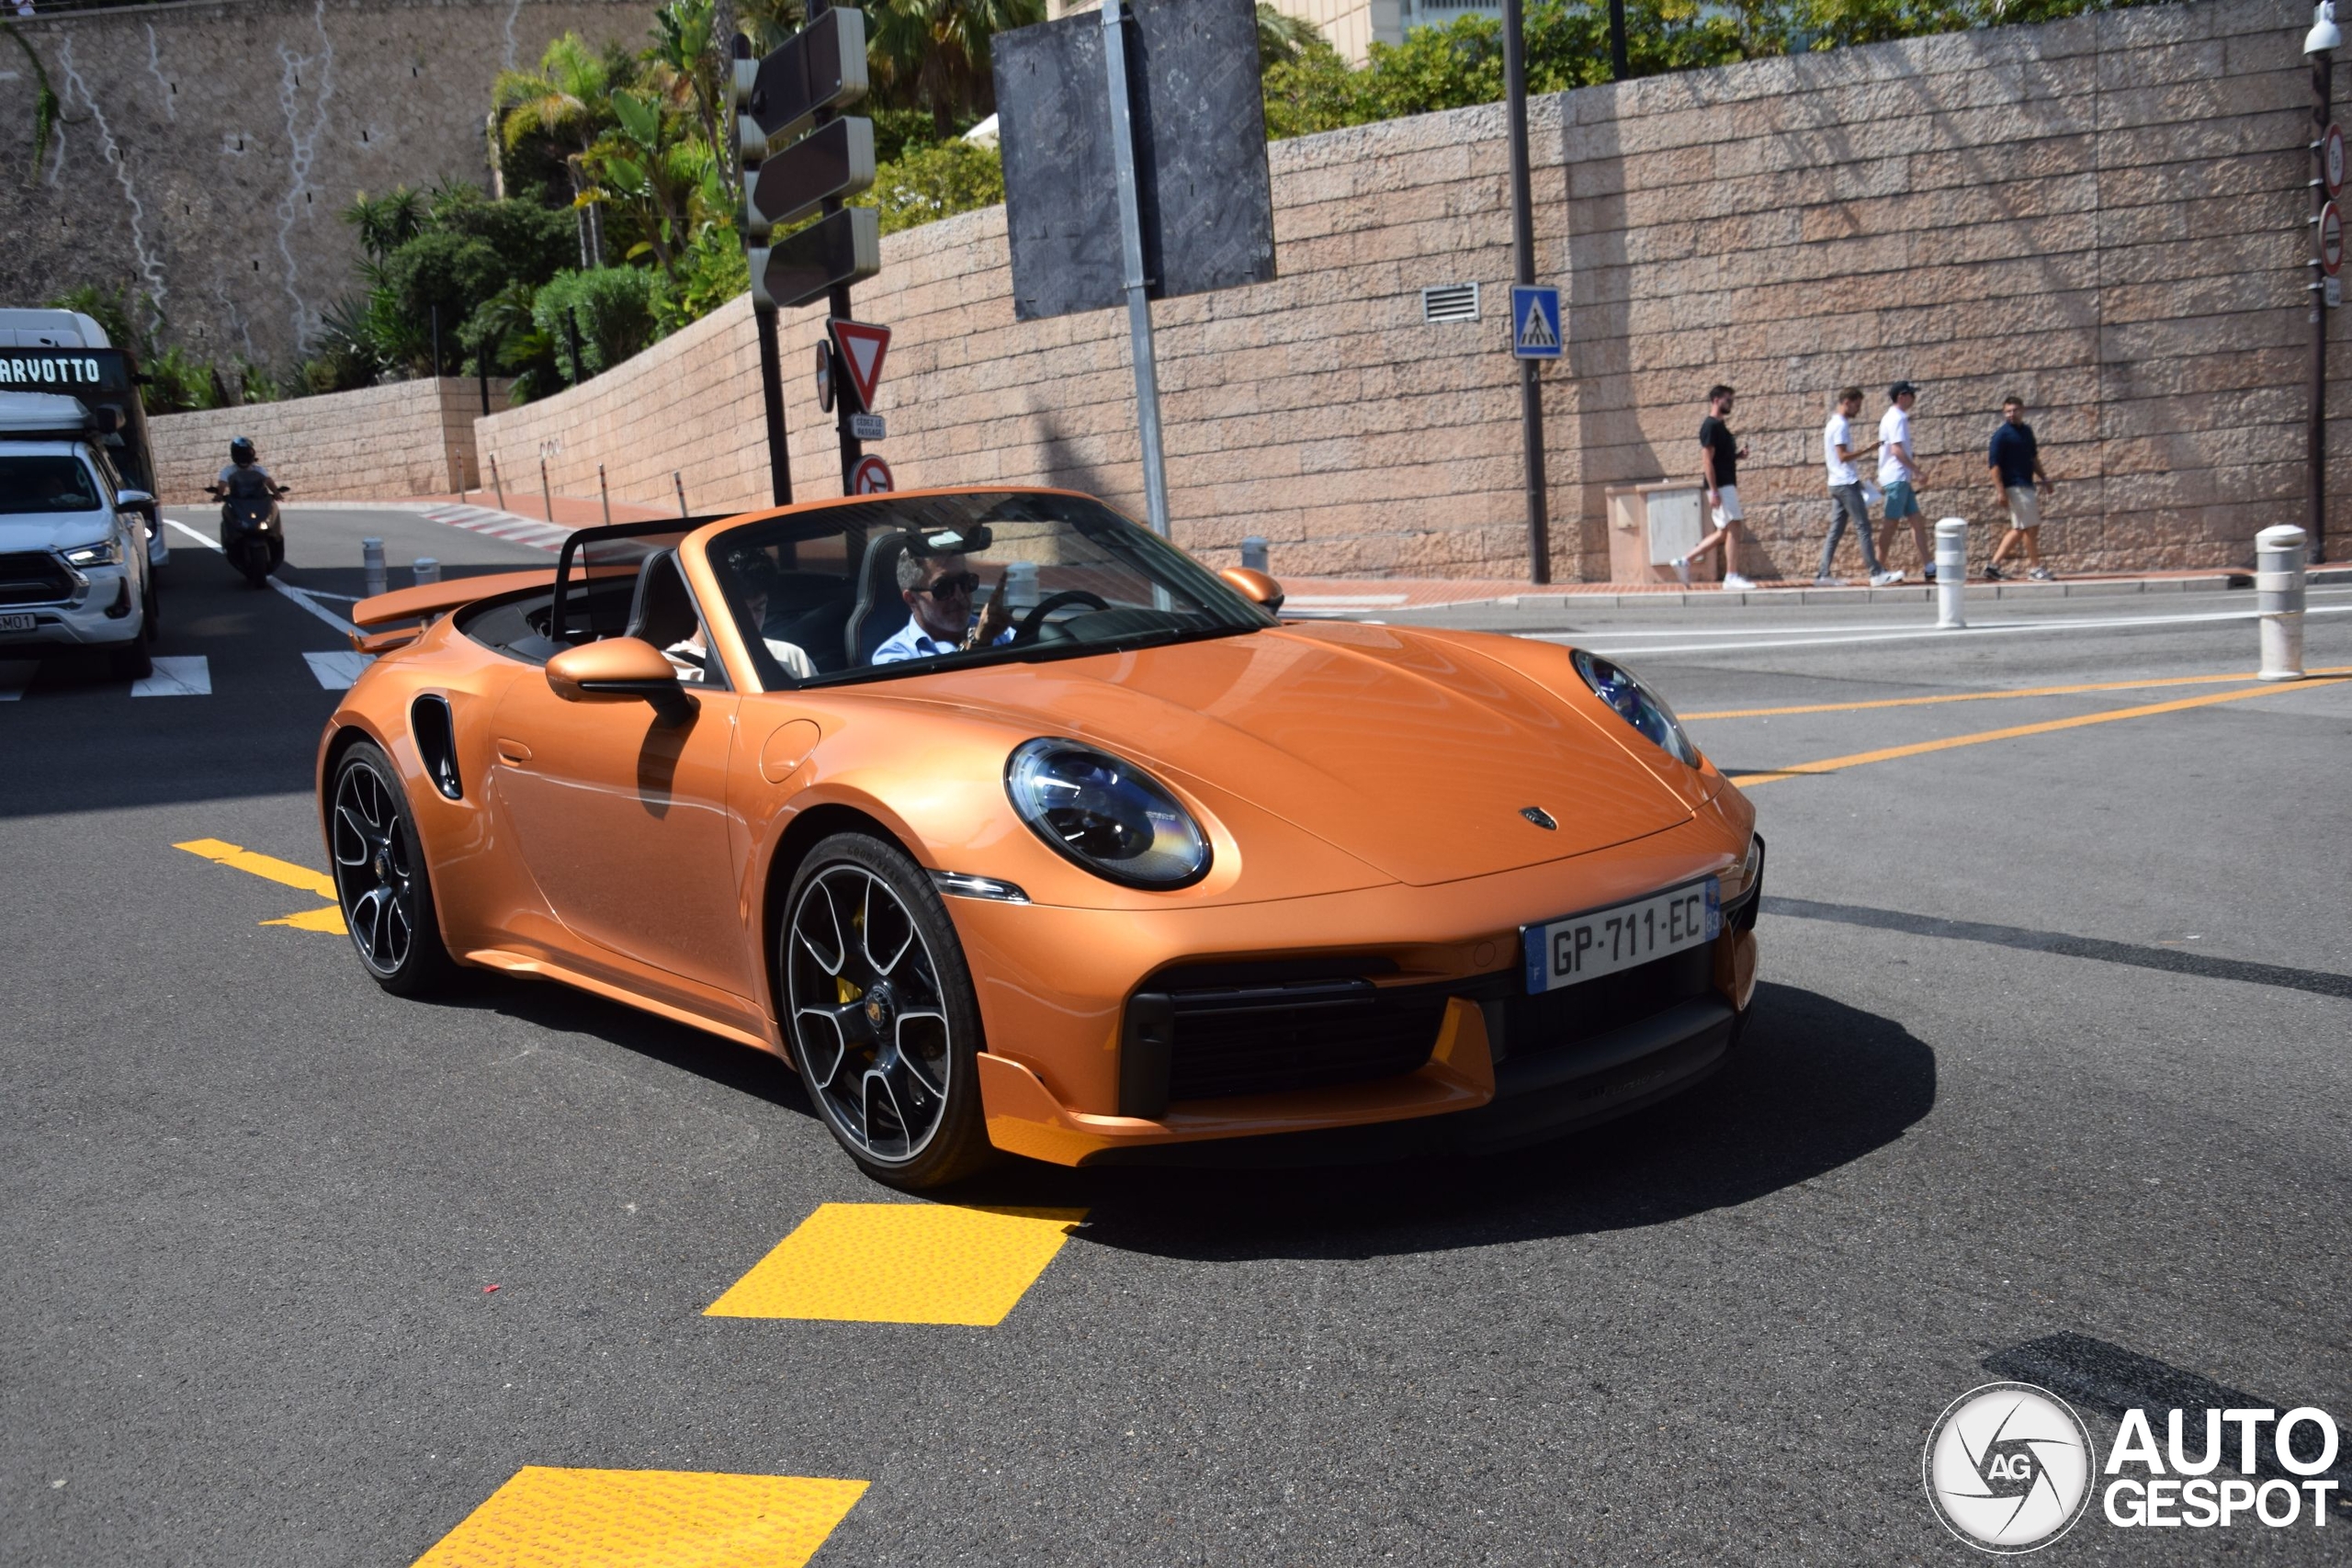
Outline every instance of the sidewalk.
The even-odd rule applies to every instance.
[[[1377,616],[1383,612],[1476,604],[1524,608],[1566,599],[1584,608],[1926,603],[1935,596],[1934,583],[1913,582],[1876,589],[1860,582],[1826,589],[1807,581],[1767,581],[1739,592],[1704,586],[1599,582],[1533,586],[1508,580],[1314,578],[1283,578],[1285,615],[1300,617]],[[378,502],[289,502],[292,510],[404,510],[455,527],[556,553],[570,532],[606,522],[605,509],[596,499],[555,495],[552,522],[537,499],[511,496],[512,509],[498,509],[490,491],[476,490],[466,494],[413,497]],[[2143,593],[2210,592],[2253,586],[2252,569],[2218,567],[2199,570],[2065,576],[2052,581],[1971,580],[1966,588],[1969,600],[2028,600]],[[609,504],[609,521],[615,524],[672,520],[673,512],[616,500]],[[2312,586],[2352,586],[2352,563],[2332,563],[2310,569]]]

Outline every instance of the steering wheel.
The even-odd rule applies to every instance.
[[[1024,646],[1037,640],[1043,631],[1046,617],[1053,611],[1069,604],[1080,604],[1095,611],[1108,611],[1111,607],[1106,600],[1089,591],[1071,589],[1056,592],[1040,601],[1021,619],[1012,639],[1013,646]]]

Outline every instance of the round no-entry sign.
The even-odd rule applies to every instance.
[[[851,493],[863,495],[890,492],[894,488],[892,473],[886,462],[878,457],[869,455],[861,457],[852,469]]]
[[[2342,214],[2335,202],[2331,200],[2323,207],[2319,220],[2320,262],[2324,272],[2332,277],[2338,273],[2344,260],[2344,227]]]
[[[2324,134],[2321,144],[2322,171],[2326,190],[2331,197],[2341,194],[2346,177],[2346,140],[2340,125],[2330,122]]]

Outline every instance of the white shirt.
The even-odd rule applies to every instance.
[[[879,645],[869,662],[876,665],[943,655],[962,650],[962,640],[944,641],[931,637],[918,621],[910,616],[907,626]],[[1008,626],[992,640],[995,647],[1010,643],[1014,629]]]
[[[1916,465],[1907,468],[1893,449],[1900,442],[1905,454],[1911,454],[1911,423],[1909,412],[1892,404],[1881,419],[1879,428],[1881,449],[1878,468],[1878,480],[1882,487],[1899,482],[1910,482],[1916,479]]]
[[[1853,445],[1851,423],[1841,411],[1831,414],[1824,431],[1824,452],[1828,487],[1835,488],[1860,484],[1860,476],[1852,462],[1840,457],[1840,448],[1850,450]]]

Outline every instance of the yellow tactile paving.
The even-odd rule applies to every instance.
[[[807,1563],[868,1486],[865,1481],[683,1472],[571,1469],[529,1466],[520,1471],[415,1562],[414,1568],[797,1568]]]
[[[980,1207],[908,1203],[826,1203],[820,1208],[708,1308],[707,1315],[993,1326],[1001,1322],[1059,1251],[1072,1228],[1086,1216],[1084,1209]]]

